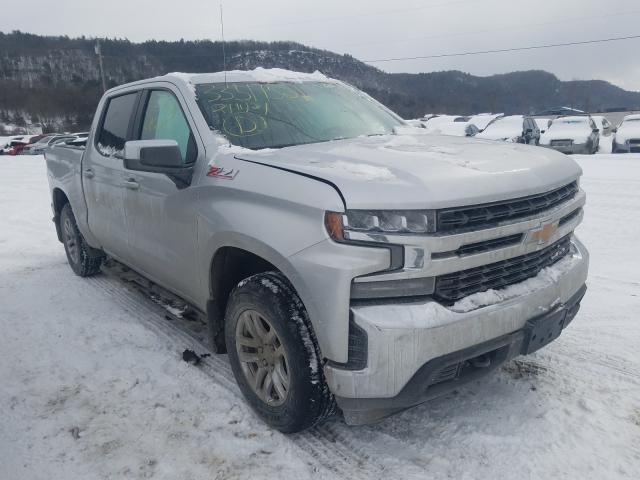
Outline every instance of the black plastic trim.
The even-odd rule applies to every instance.
[[[348,361],[345,363],[330,361],[328,363],[336,368],[353,371],[358,370],[362,370],[367,367],[368,357],[368,337],[366,331],[356,324],[351,313],[350,313],[349,326],[348,349]]]

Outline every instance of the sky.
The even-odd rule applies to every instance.
[[[348,53],[361,60],[368,61],[391,58],[424,56],[592,40],[640,34],[640,2],[636,0],[531,0],[518,2],[513,0],[375,0],[347,2],[343,0],[236,0],[223,2],[225,36],[227,40],[246,39],[270,41],[290,40],[339,53]],[[194,39],[220,40],[220,0],[64,0],[53,3],[49,0],[29,0],[0,6],[0,31],[20,30],[36,34],[127,38],[132,41]],[[553,73],[563,80],[584,79],[603,79],[629,90],[640,91],[640,64],[637,53],[640,49],[640,39],[609,43],[517,52],[434,59],[422,59],[371,63],[388,72],[422,72],[458,70],[481,76],[532,69],[542,69]]]

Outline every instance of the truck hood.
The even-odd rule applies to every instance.
[[[268,165],[314,177],[333,184],[339,189],[349,209],[421,209],[460,206],[510,199],[544,192],[574,181],[581,175],[581,168],[570,158],[551,150],[514,144],[498,144],[492,141],[423,134],[419,135],[393,135],[342,140],[297,146],[263,152],[247,150],[234,154],[236,159]]]

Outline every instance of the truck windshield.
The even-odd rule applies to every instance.
[[[210,127],[224,135],[232,144],[251,149],[276,148],[341,139],[393,133],[394,127],[403,125],[402,121],[379,104],[356,90],[337,83],[315,82],[292,83],[288,82],[271,83],[243,82],[226,84],[218,83],[196,85],[198,103]]]

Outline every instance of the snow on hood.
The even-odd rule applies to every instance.
[[[564,119],[560,120],[555,120],[545,133],[541,135],[540,143],[547,145],[553,140],[572,139],[577,144],[582,144],[587,142],[592,132],[588,119],[584,116],[584,121],[568,121]]]
[[[427,134],[423,135],[391,135],[350,139],[296,146],[270,151],[243,151],[233,155],[236,159],[280,167],[329,181],[338,187],[345,198],[348,208],[405,208],[410,209],[435,208],[491,202],[540,193],[573,182],[581,173],[580,167],[571,159],[554,151],[515,144],[500,144],[494,142]]]
[[[523,128],[524,116],[511,116],[509,117],[505,117],[497,120],[491,124],[483,131],[476,135],[476,138],[480,138],[484,139],[493,140],[516,141],[523,133]]]

